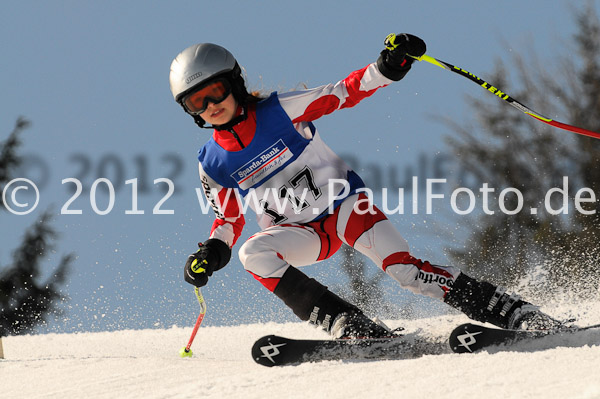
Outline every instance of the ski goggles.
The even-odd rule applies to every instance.
[[[183,103],[188,112],[195,115],[198,115],[206,111],[209,102],[216,104],[218,104],[225,100],[232,92],[231,84],[226,79],[222,78],[208,82],[184,98]]]

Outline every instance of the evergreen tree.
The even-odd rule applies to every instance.
[[[49,279],[45,281],[40,281],[40,272],[46,256],[53,247],[52,242],[56,237],[56,233],[50,225],[50,212],[46,211],[36,223],[28,229],[20,246],[14,251],[12,264],[0,269],[0,336],[29,332],[37,325],[46,321],[49,314],[57,311],[56,303],[61,297],[59,289],[66,277],[69,266],[73,259],[73,255],[68,255],[63,257]],[[20,160],[17,154],[17,149],[20,144],[19,135],[29,124],[25,119],[19,118],[14,130],[5,142],[0,144],[0,192],[2,192],[6,184],[14,178],[13,174],[20,164]],[[2,229],[9,228],[3,224]]]
[[[479,181],[495,188],[494,204],[498,204],[498,194],[505,188],[517,188],[523,195],[523,210],[515,215],[507,215],[495,206],[493,215],[477,215],[464,225],[476,226],[464,248],[454,248],[451,254],[454,260],[464,265],[471,274],[508,286],[540,276],[533,284],[552,298],[561,289],[584,296],[598,295],[600,252],[596,249],[600,233],[600,208],[597,196],[600,192],[600,141],[558,130],[527,117],[493,98],[478,96],[469,100],[477,115],[477,127],[447,121],[458,135],[448,139],[458,162],[476,176]],[[574,36],[571,49],[566,43],[556,43],[553,64],[562,65],[558,71],[545,70],[546,64],[513,56],[509,68],[501,61],[489,81],[509,92],[515,98],[545,115],[559,115],[571,124],[600,133],[600,21],[591,1],[576,13],[578,33]],[[568,213],[555,215],[545,210],[545,200],[549,189],[563,188],[564,177],[568,177]],[[589,203],[581,203],[585,213],[575,209],[573,198],[581,188],[590,188],[581,197],[591,199]],[[556,191],[549,199],[553,210],[561,210],[564,196]],[[517,195],[508,194],[504,203],[508,210],[517,209]],[[509,71],[516,71],[520,92],[509,87]]]

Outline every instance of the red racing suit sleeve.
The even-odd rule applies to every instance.
[[[245,224],[245,219],[240,207],[240,200],[235,189],[223,187],[216,182],[205,173],[200,163],[199,170],[202,187],[205,196],[213,208],[216,217],[211,228],[211,233],[209,238],[216,238],[228,244],[230,248],[234,246],[242,231]]]
[[[375,62],[363,68],[355,71],[346,78],[334,84],[329,84],[311,89],[278,94],[280,104],[291,119],[293,123],[310,122],[339,109],[352,107],[365,98],[373,94],[376,90],[393,82],[381,74]]]

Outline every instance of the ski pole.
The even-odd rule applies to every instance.
[[[194,326],[192,333],[187,345],[179,351],[180,357],[192,357],[194,352],[190,349],[193,342],[195,338],[197,332],[201,324],[206,313],[207,306],[199,287],[195,287],[195,294],[197,298],[201,310],[199,315]]]
[[[499,98],[505,101],[515,108],[532,117],[549,125],[565,130],[593,138],[600,139],[600,133],[595,132],[585,129],[556,121],[537,113],[511,97],[503,91],[464,69],[424,54],[422,57],[412,57],[419,61],[424,61],[440,67],[458,74],[476,83],[485,89],[494,94]]]

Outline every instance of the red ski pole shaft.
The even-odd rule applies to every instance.
[[[200,313],[198,317],[187,345],[186,344],[185,352],[189,352],[190,349],[193,342],[204,317],[204,313]]]
[[[186,354],[190,353],[190,349],[199,328],[201,324],[206,313],[207,306],[205,301],[199,288],[195,287],[195,292],[197,299],[201,309],[198,317],[195,324],[191,335],[187,345],[186,346],[183,351]]]

